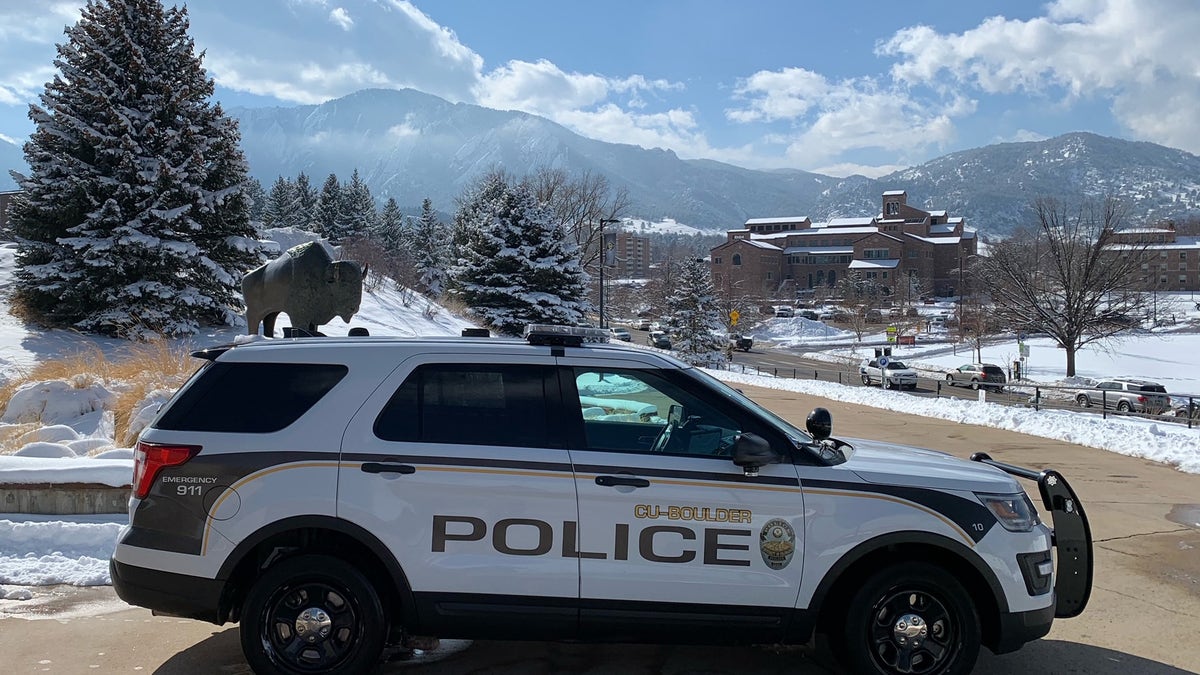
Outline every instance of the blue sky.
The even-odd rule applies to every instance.
[[[455,101],[539,114],[594,139],[671,149],[684,158],[709,158],[752,168],[796,168],[841,176],[853,173],[876,176],[953,151],[999,142],[1033,140],[1081,130],[1200,152],[1200,4],[1194,0],[933,1],[651,0],[566,1],[562,0],[196,0],[188,6],[193,36],[225,107],[314,104],[369,87],[411,87]],[[0,6],[0,141],[21,142],[32,129],[25,112],[54,73],[52,62],[64,26],[78,19],[79,0],[21,0]]]

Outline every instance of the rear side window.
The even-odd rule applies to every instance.
[[[1160,385],[1144,385],[1140,387],[1140,391],[1144,392],[1165,394],[1167,392],[1164,386]]]
[[[996,366],[983,366],[983,372],[990,375],[1003,375],[1004,373],[1002,369]]]
[[[547,416],[547,382],[554,373],[549,366],[473,364],[427,364],[419,367],[410,374],[389,401],[375,422],[375,435],[389,441],[520,447],[560,447],[561,443],[550,444]]]
[[[162,414],[155,424],[156,428],[166,430],[239,433],[271,433],[285,428],[300,418],[336,385],[348,372],[347,366],[334,364],[256,363],[229,363],[217,362],[205,369],[201,377],[190,387]]]

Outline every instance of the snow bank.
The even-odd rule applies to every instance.
[[[74,517],[67,520],[45,515],[45,520],[37,520],[35,516],[20,516],[20,522],[0,518],[0,584],[31,586],[62,584],[80,586],[111,585],[107,562],[113,550],[125,515],[112,516]],[[0,598],[15,600],[29,600],[33,595],[22,589],[6,589],[0,585]]]
[[[85,483],[121,487],[130,486],[134,467],[132,459],[105,459],[76,456],[69,457],[42,457],[0,456],[0,485]]]

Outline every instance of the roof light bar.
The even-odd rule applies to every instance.
[[[531,345],[579,346],[586,342],[600,343],[608,342],[611,332],[603,329],[558,325],[536,324],[530,324],[525,327],[523,336]]]

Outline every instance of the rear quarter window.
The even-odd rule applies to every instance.
[[[1167,391],[1164,386],[1160,385],[1144,385],[1140,387],[1140,391],[1144,392],[1165,394]]]
[[[232,363],[216,362],[204,370],[199,379],[184,391],[155,422],[155,428],[166,430],[241,433],[270,433],[281,430],[298,420],[335,386],[348,372],[347,366],[336,364],[253,363]]]
[[[1002,369],[998,367],[994,366],[986,366],[983,368],[983,372],[990,375],[1002,375],[1004,374]]]

